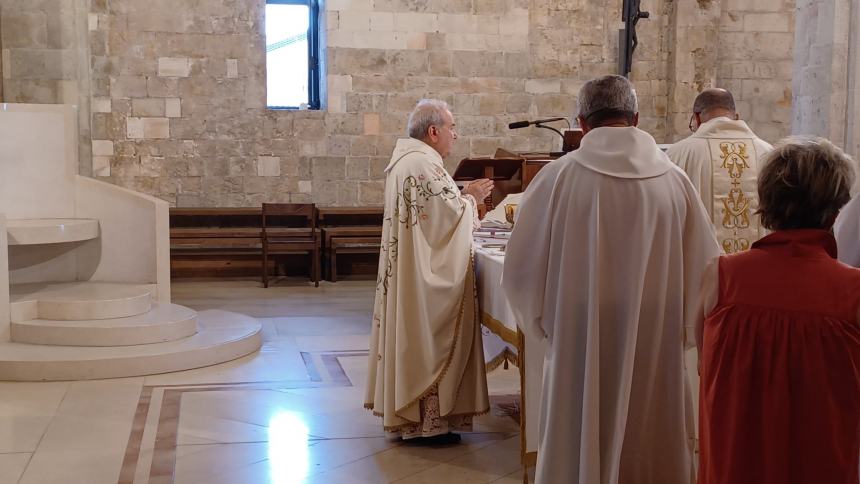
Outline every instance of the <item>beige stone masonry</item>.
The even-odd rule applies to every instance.
[[[164,99],[165,105],[165,116],[169,118],[177,118],[181,117],[181,99],[177,98],[168,98]]]
[[[258,176],[273,177],[280,176],[281,172],[280,167],[281,160],[279,157],[265,156],[259,156],[257,159],[257,167],[256,171]]]
[[[187,77],[190,75],[191,67],[191,61],[187,58],[180,58],[162,57],[158,59],[158,77]]]
[[[234,78],[234,79],[239,77],[238,70],[238,59],[226,59],[226,77],[229,78]]]
[[[132,113],[134,116],[145,117],[161,117],[165,116],[165,100],[156,98],[141,98],[132,100]]]
[[[114,156],[114,145],[113,141],[103,140],[93,140],[92,145],[92,151],[94,156]]]
[[[573,116],[578,89],[591,77],[615,72],[621,2],[591,2],[579,0],[326,0],[323,21],[325,81],[321,111],[276,111],[266,109],[266,61],[263,1],[92,0],[62,0],[52,9],[48,3],[0,0],[0,34],[4,102],[76,102],[81,108],[81,172],[185,206],[257,206],[263,201],[315,202],[321,205],[381,203],[385,167],[397,139],[404,136],[408,114],[418,99],[434,96],[452,105],[460,136],[445,164],[450,170],[463,156],[492,154],[498,147],[517,150],[558,150],[557,136],[539,129],[508,130],[511,121],[554,116]],[[662,142],[685,136],[693,97],[705,86],[720,85],[734,91],[740,111],[758,133],[771,141],[788,132],[792,95],[795,0],[712,0],[706,1],[648,0],[642,3],[652,16],[639,24],[639,42],[632,75],[640,100],[640,125]],[[812,89],[816,80],[807,72],[803,81]]]

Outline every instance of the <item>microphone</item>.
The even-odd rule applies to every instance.
[[[520,121],[514,122],[509,124],[509,129],[518,129],[527,127],[531,125],[536,125],[544,123],[566,120],[567,119],[562,117],[553,118],[541,119],[533,121]]]
[[[509,124],[509,129],[518,129],[528,127],[531,123],[532,122],[526,121],[518,121]]]

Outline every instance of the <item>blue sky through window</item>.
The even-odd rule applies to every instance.
[[[309,102],[308,79],[308,29],[310,16],[308,6],[297,5],[266,4],[265,23],[267,62],[267,106],[272,107],[298,107]]]

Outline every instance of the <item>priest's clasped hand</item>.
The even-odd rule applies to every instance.
[[[483,200],[488,196],[489,196],[494,186],[493,181],[488,179],[477,179],[466,184],[462,191],[462,195],[472,195],[478,203]]]

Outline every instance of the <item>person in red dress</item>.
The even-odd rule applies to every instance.
[[[712,268],[704,283],[706,319],[696,333],[701,354],[699,484],[857,484],[860,447],[860,271],[837,261],[836,242],[830,230],[841,207],[849,201],[854,176],[852,161],[829,141],[818,138],[789,138],[766,157],[758,182],[759,210],[763,225],[773,232],[756,242],[745,252],[721,257]]]

